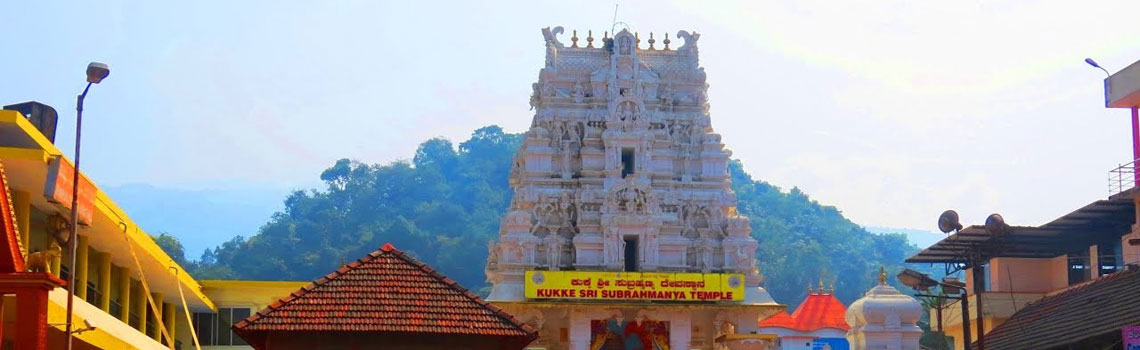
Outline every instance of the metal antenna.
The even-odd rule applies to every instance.
[[[618,7],[619,5],[617,1],[615,1],[615,9],[612,22],[611,28],[611,32],[616,33],[615,30],[617,22],[616,17],[617,19]]]

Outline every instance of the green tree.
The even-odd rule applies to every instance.
[[[505,213],[513,193],[507,182],[514,155],[521,143],[522,135],[506,133],[498,126],[482,127],[455,148],[451,142],[437,137],[421,144],[411,161],[398,161],[386,164],[367,164],[341,158],[319,175],[325,186],[322,190],[295,191],[284,200],[285,208],[276,214],[251,237],[239,236],[205,252],[193,272],[200,278],[231,278],[285,280],[310,280],[326,274],[345,260],[351,261],[389,242],[431,265],[473,290],[486,290],[484,271],[487,243],[497,238],[501,216]],[[752,218],[752,235],[762,244],[756,255],[768,289],[775,299],[792,307],[805,297],[807,284],[834,278],[838,297],[848,304],[877,282],[879,266],[885,264],[892,273],[901,268],[903,259],[916,250],[901,234],[878,235],[870,233],[845,218],[837,208],[819,204],[796,187],[785,192],[744,172],[741,162],[733,160],[729,165],[733,188],[739,199],[738,211]]]

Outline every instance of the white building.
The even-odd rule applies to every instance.
[[[886,272],[880,271],[880,284],[866,292],[863,297],[852,303],[847,309],[846,320],[851,328],[846,334],[851,350],[919,350],[919,342],[923,332],[916,324],[924,312],[921,303],[913,298],[900,292],[886,283]]]

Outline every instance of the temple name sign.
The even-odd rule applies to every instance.
[[[525,297],[529,299],[619,300],[704,302],[727,301],[744,301],[744,275],[737,273],[676,273],[577,271],[532,271],[525,273]]]

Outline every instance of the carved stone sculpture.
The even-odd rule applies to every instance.
[[[754,274],[756,241],[749,235],[748,221],[734,211],[737,200],[731,191],[727,172],[728,152],[709,123],[707,84],[697,56],[699,34],[682,31],[676,37],[685,42],[678,49],[646,51],[638,47],[635,35],[627,30],[613,33],[605,47],[565,47],[558,39],[562,27],[542,29],[546,59],[532,90],[533,120],[510,171],[510,184],[516,193],[502,222],[498,246],[489,250],[487,274],[493,285],[491,296],[496,300],[520,300],[523,273],[529,269],[625,270],[626,244],[633,245],[630,265],[638,270],[703,272],[720,271],[742,271],[749,286],[756,286],[760,278]]]

